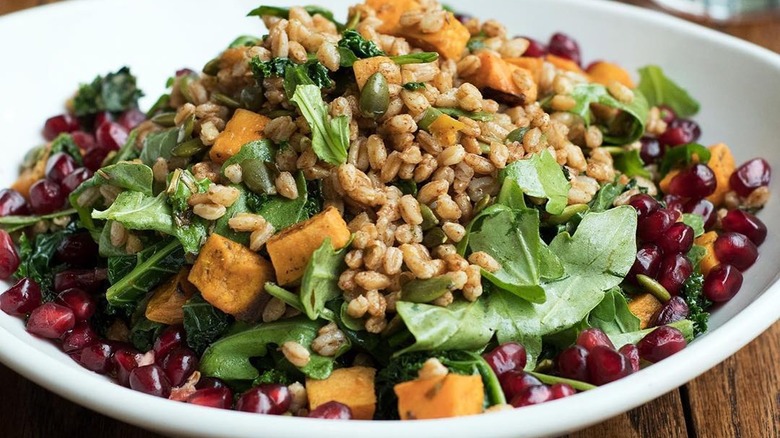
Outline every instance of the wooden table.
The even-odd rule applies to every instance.
[[[729,359],[693,381],[645,405],[590,428],[570,435],[579,438],[626,437],[696,437],[700,438],[741,437],[749,438],[780,437],[780,323],[776,323],[769,330]],[[0,364],[0,436],[32,438],[43,437],[52,438],[82,436],[118,437],[127,438],[157,436],[153,433],[120,422],[81,407],[45,390]],[[715,27],[780,52],[780,22]],[[53,2],[57,0],[0,0],[0,14]],[[645,0],[629,0],[634,4],[649,5]]]

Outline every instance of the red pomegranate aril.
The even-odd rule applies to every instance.
[[[29,207],[26,200],[18,191],[11,189],[2,189],[0,192],[0,217],[12,215],[25,215],[29,214]]]
[[[61,338],[65,333],[74,328],[76,321],[73,311],[69,308],[52,302],[48,302],[43,304],[32,311],[27,321],[26,327],[27,331],[34,334],[45,338],[56,339]]]
[[[61,292],[68,289],[75,288],[81,289],[93,294],[99,291],[104,282],[107,278],[107,270],[104,268],[96,268],[92,269],[70,269],[55,273],[54,286],[56,292]]]
[[[662,144],[673,147],[694,142],[701,136],[701,129],[697,123],[689,119],[676,119],[669,123],[665,132],[661,134],[658,138]]]
[[[673,211],[666,209],[660,209],[639,220],[637,228],[639,239],[644,242],[656,242],[676,220],[676,215]]]
[[[455,19],[459,21],[460,23],[465,24],[469,21],[474,18],[472,15],[464,13],[454,13],[454,15]]]
[[[509,370],[521,370],[525,367],[527,359],[525,348],[521,345],[513,342],[509,342],[500,345],[488,353],[483,355],[484,359],[491,367],[498,377]]]
[[[648,243],[642,245],[637,252],[636,258],[626,278],[635,283],[636,275],[641,274],[653,278],[656,276],[661,264],[662,254],[656,245]]]
[[[672,295],[678,295],[681,289],[683,284],[692,273],[693,269],[691,262],[684,254],[670,254],[663,257],[656,280]]]
[[[510,403],[513,407],[518,408],[531,405],[543,403],[552,399],[552,393],[550,388],[544,385],[535,385],[524,389],[524,390],[513,397],[512,398]]]
[[[71,133],[72,139],[77,146],[84,151],[90,151],[96,147],[96,140],[94,136],[90,133],[82,131],[75,131]]]
[[[730,177],[730,188],[735,191],[742,197],[746,197],[752,193],[756,188],[768,185],[771,179],[771,168],[767,161],[762,158],[755,158],[744,163],[735,170]]]
[[[660,118],[668,124],[674,121],[677,117],[676,112],[670,107],[666,105],[660,105],[658,106],[660,113]]]
[[[576,394],[576,390],[571,386],[567,384],[563,383],[557,383],[550,386],[550,399],[554,400],[571,396]]]
[[[170,395],[171,385],[160,366],[155,364],[135,368],[130,372],[128,381],[131,389],[148,394],[160,397],[166,398]]]
[[[714,244],[714,252],[719,262],[732,265],[741,271],[744,271],[754,264],[758,256],[758,250],[754,243],[743,234],[736,232],[724,232],[716,240]]]
[[[13,316],[23,316],[31,312],[41,304],[41,293],[40,286],[34,281],[26,277],[21,279],[7,290],[0,295],[0,309],[6,313]]]
[[[95,134],[97,143],[100,148],[110,151],[117,150],[124,144],[128,136],[128,130],[119,124],[114,122],[106,121],[99,125]]]
[[[705,297],[711,301],[720,303],[728,301],[736,295],[742,286],[743,280],[742,274],[738,269],[731,265],[727,264],[719,264],[709,272],[705,278],[703,285],[703,293]]]
[[[588,351],[584,348],[578,345],[576,345],[565,349],[557,356],[557,366],[558,374],[565,378],[582,381],[587,381],[588,379],[587,363]]]
[[[111,357],[113,354],[113,349],[110,344],[101,341],[93,344],[82,349],[75,354],[76,361],[85,368],[100,374],[107,374],[111,369]]]
[[[694,237],[694,231],[692,227],[681,222],[677,222],[668,228],[666,232],[656,241],[658,247],[662,250],[664,254],[687,253],[693,245]]]
[[[291,401],[291,396],[287,387],[279,384],[262,384],[254,388],[250,389],[242,394],[239,399],[236,406],[236,410],[261,414],[278,415],[285,413],[289,409]]]
[[[0,230],[0,280],[6,280],[10,278],[18,268],[20,264],[20,259],[10,234],[4,230]]]
[[[568,59],[581,66],[581,57],[579,45],[575,40],[568,35],[559,32],[554,34],[551,38],[548,45],[548,52],[553,55]]]
[[[656,162],[664,155],[665,147],[654,137],[645,136],[640,139],[641,148],[640,149],[640,156],[644,163],[649,164]]]
[[[707,197],[715,191],[717,184],[714,173],[706,164],[697,163],[681,171],[671,179],[668,190],[668,193],[686,198],[693,198],[698,199]]]
[[[62,343],[61,347],[64,352],[69,353],[82,349],[91,345],[99,340],[99,336],[94,331],[88,323],[82,321],[76,324],[76,326],[62,337]]]
[[[352,411],[350,407],[342,403],[335,401],[329,401],[317,407],[310,412],[308,416],[311,418],[325,419],[330,420],[351,420],[353,417]]]
[[[107,111],[103,111],[98,113],[94,116],[93,125],[96,129],[101,125],[107,122],[113,122],[114,120],[113,114]]]
[[[226,388],[227,384],[220,379],[212,377],[201,377],[196,385],[196,389],[219,388]]]
[[[99,148],[95,148],[85,154],[83,158],[83,162],[85,167],[93,172],[96,171],[102,167],[102,164],[108,155],[110,151],[105,149]]]
[[[499,381],[507,399],[510,399],[528,387],[537,385],[541,385],[541,382],[535,377],[520,370],[513,370],[505,373],[499,377]]]
[[[588,366],[589,382],[596,385],[602,385],[622,378],[632,373],[633,369],[629,358],[619,352],[604,346],[597,346],[589,352],[588,361]]]
[[[63,208],[66,198],[59,184],[51,180],[43,179],[32,184],[30,188],[29,194],[31,209],[35,214],[42,215],[52,213]]]
[[[685,213],[702,215],[705,229],[710,229],[715,223],[717,216],[715,213],[715,208],[712,202],[706,199],[691,199],[684,203],[682,211]]]
[[[137,109],[133,108],[125,111],[119,117],[117,121],[119,124],[129,132],[147,119],[144,113]]]
[[[71,156],[63,152],[58,152],[48,158],[46,165],[45,172],[46,178],[59,184],[61,184],[65,177],[73,172],[76,168],[76,162]]]
[[[173,386],[181,386],[191,374],[198,369],[199,360],[195,352],[188,348],[184,347],[177,347],[164,356],[160,364],[169,380]]]
[[[195,74],[195,71],[189,68],[183,68],[179,69],[174,73],[177,78],[182,76]]]
[[[118,348],[112,357],[112,367],[115,373],[115,377],[118,383],[123,386],[128,387],[129,383],[130,374],[134,369],[138,367],[138,358],[140,354],[137,350],[129,348]]]
[[[683,213],[685,198],[675,195],[671,194],[667,194],[662,198],[667,207],[667,209],[672,210],[676,212]]]
[[[92,296],[85,291],[77,288],[71,288],[60,293],[57,298],[57,302],[68,307],[72,310],[77,321],[84,321],[90,318],[96,311],[96,304]]]
[[[653,326],[665,325],[688,318],[689,312],[689,307],[683,298],[679,296],[674,296],[666,303],[663,306],[651,319]]]
[[[78,119],[70,114],[60,114],[62,115],[53,116],[46,120],[43,130],[43,136],[48,141],[53,141],[60,133],[69,133],[78,130],[80,127]]]
[[[153,348],[156,358],[162,358],[174,349],[180,346],[184,345],[185,335],[184,328],[180,325],[174,325],[168,327],[161,332],[159,336],[155,341]]]
[[[597,328],[588,328],[579,333],[576,344],[584,348],[589,352],[594,348],[598,346],[602,346],[613,349],[615,348],[608,336],[601,330]]]
[[[723,230],[733,232],[737,232],[742,234],[749,238],[756,246],[761,245],[764,241],[767,235],[767,227],[759,218],[745,211],[736,209],[738,210],[730,210],[721,220]]]
[[[648,362],[655,363],[660,361],[682,350],[687,344],[682,333],[677,329],[670,326],[660,326],[648,334],[638,342],[637,347],[640,357]]]
[[[62,189],[67,196],[85,181],[92,177],[94,173],[90,170],[86,168],[79,168],[64,178],[61,184]]]
[[[640,358],[638,350],[636,346],[632,344],[626,344],[619,349],[618,352],[625,356],[629,361],[633,373],[639,371],[640,367]]]
[[[547,48],[544,44],[537,40],[529,37],[524,36],[523,38],[529,41],[529,46],[523,54],[524,57],[533,57],[537,58],[545,56],[548,53]]]
[[[187,398],[187,403],[214,408],[225,409],[229,409],[232,407],[233,395],[231,390],[225,386],[220,388],[210,388],[200,389],[196,391]]]
[[[660,204],[655,199],[650,196],[646,194],[636,194],[629,199],[628,204],[637,210],[638,216],[640,220],[655,212],[660,208]]]
[[[83,232],[70,235],[66,237],[61,241],[56,250],[56,260],[72,267],[87,267],[94,266],[97,260],[98,254],[98,246],[89,233]]]

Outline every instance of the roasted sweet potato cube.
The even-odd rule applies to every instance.
[[[189,281],[199,289],[204,299],[217,308],[242,320],[253,321],[259,317],[263,306],[270,298],[264,291],[264,283],[274,280],[273,268],[270,262],[248,248],[242,245],[217,234],[212,234],[201,249],[188,277]]]
[[[653,315],[663,307],[662,303],[650,293],[644,293],[634,297],[629,303],[628,306],[629,310],[640,320],[640,329],[644,329],[648,327],[651,322]]]
[[[240,151],[241,147],[247,143],[264,138],[263,132],[265,125],[271,120],[267,117],[244,109],[237,109],[226,125],[224,131],[220,133],[210,151],[209,155],[212,161],[221,164]]]
[[[444,376],[410,381],[401,383],[394,386],[394,390],[398,398],[398,411],[402,420],[443,418],[478,414],[483,411],[484,397],[484,389],[481,375],[460,375],[451,373]]]
[[[398,33],[413,44],[425,50],[438,52],[443,58],[457,60],[461,59],[471,35],[467,28],[450,12],[446,16],[444,25],[440,30],[430,33],[424,33],[417,27],[401,27]]]
[[[714,251],[714,243],[717,239],[718,235],[716,231],[707,232],[695,239],[694,243],[705,248],[706,253],[700,262],[699,268],[701,273],[706,276],[713,268],[720,264]]]
[[[327,379],[322,380],[306,379],[306,387],[310,411],[329,401],[336,401],[349,406],[355,419],[369,420],[373,418],[376,406],[376,397],[374,387],[374,382],[376,370],[368,367],[356,366],[355,367],[338,369],[334,370]]]
[[[330,237],[331,243],[335,249],[339,249],[348,243],[351,234],[344,220],[337,209],[331,207],[305,221],[292,226],[275,235],[267,242],[266,247],[276,273],[278,285],[288,285],[297,283],[303,275],[305,269],[314,251],[322,245],[326,238]]]
[[[707,164],[712,170],[715,175],[717,183],[715,191],[707,197],[716,207],[722,204],[726,194],[730,189],[730,184],[729,182],[731,174],[735,171],[736,167],[734,158],[730,151],[729,147],[725,143],[720,143],[708,147],[711,153],[711,157]]]
[[[369,77],[375,73],[380,72],[385,78],[389,84],[401,85],[402,81],[401,68],[388,57],[382,56],[377,56],[356,61],[353,65],[353,69],[358,86],[361,90]]]
[[[26,198],[29,199],[29,190],[32,185],[45,177],[45,170],[48,158],[50,154],[50,146],[49,144],[33,166],[22,171],[17,180],[11,185],[11,189],[15,190],[21,194]]]
[[[552,64],[559,69],[581,74],[584,76],[587,74],[581,69],[577,63],[569,59],[554,55],[548,54],[545,58],[546,61]]]
[[[597,83],[604,85],[609,85],[611,81],[616,81],[630,88],[634,88],[635,85],[629,73],[623,68],[616,64],[604,61],[599,61],[589,65],[586,71],[591,81]]]
[[[145,313],[148,320],[169,325],[178,324],[183,322],[184,315],[182,307],[197,291],[187,278],[190,272],[190,268],[184,267],[173,277],[156,288],[147,305]]]
[[[400,28],[399,21],[401,16],[404,12],[421,9],[419,3],[415,0],[366,0],[366,5],[374,9],[376,13],[376,17],[383,22],[376,30],[380,33],[394,35],[398,35]]]
[[[466,78],[484,93],[485,97],[491,97],[515,105],[531,103],[537,99],[538,87],[532,72],[526,69],[506,61],[500,57],[488,51],[481,51],[476,55],[480,60],[480,67],[472,74]],[[524,80],[525,86],[522,90],[513,76],[517,75]]]
[[[534,81],[538,84],[540,81],[544,62],[544,58],[534,57],[519,57],[515,58],[502,58],[507,62],[511,64],[525,69],[529,71]]]

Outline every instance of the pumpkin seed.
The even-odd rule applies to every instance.
[[[362,113],[365,117],[376,118],[380,117],[385,114],[389,106],[389,90],[387,80],[381,73],[377,72],[370,76],[366,82],[361,92],[359,103],[359,107]]]

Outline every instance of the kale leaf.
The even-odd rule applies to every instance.
[[[136,255],[136,264],[133,270],[114,283],[106,292],[106,297],[110,305],[119,306],[135,305],[137,301],[163,281],[178,272],[184,262],[184,251],[178,240],[166,240],[146,248]]]
[[[89,84],[82,84],[73,100],[74,113],[79,117],[93,115],[103,111],[119,112],[138,107],[138,99],[143,96],[142,91],[136,87],[136,79],[131,73],[129,67],[123,67],[116,72],[108,74],[104,77],[98,76]]]
[[[20,249],[19,254],[20,264],[14,275],[17,278],[29,277],[40,286],[44,301],[52,301],[56,295],[54,288],[54,274],[62,268],[55,265],[54,258],[57,248],[64,239],[78,231],[78,226],[76,222],[72,222],[66,228],[50,233],[41,233],[35,236],[34,240],[30,240],[25,233],[21,235],[19,243]]]
[[[372,41],[368,40],[363,37],[355,30],[349,29],[343,32],[342,37],[337,46],[340,56],[340,65],[343,67],[351,67],[359,59],[363,59],[378,56],[383,56],[386,54]]]
[[[421,82],[408,82],[403,84],[403,88],[404,88],[410,91],[415,91],[423,89],[427,88],[426,87],[425,83]]]
[[[182,306],[184,317],[183,323],[186,334],[186,339],[188,346],[200,355],[204,352],[206,348],[220,337],[227,331],[230,321],[230,317],[204,300],[200,295],[195,295]]]
[[[706,310],[713,304],[703,296],[702,289],[704,280],[704,276],[699,273],[694,273],[684,282],[681,295],[688,306],[689,310],[689,314],[688,318],[693,322],[694,332],[696,336],[707,331],[707,327],[710,314]]]
[[[83,158],[80,150],[70,134],[63,133],[56,137],[51,144],[50,156],[61,152],[66,154],[73,158],[78,165],[83,165]]]

